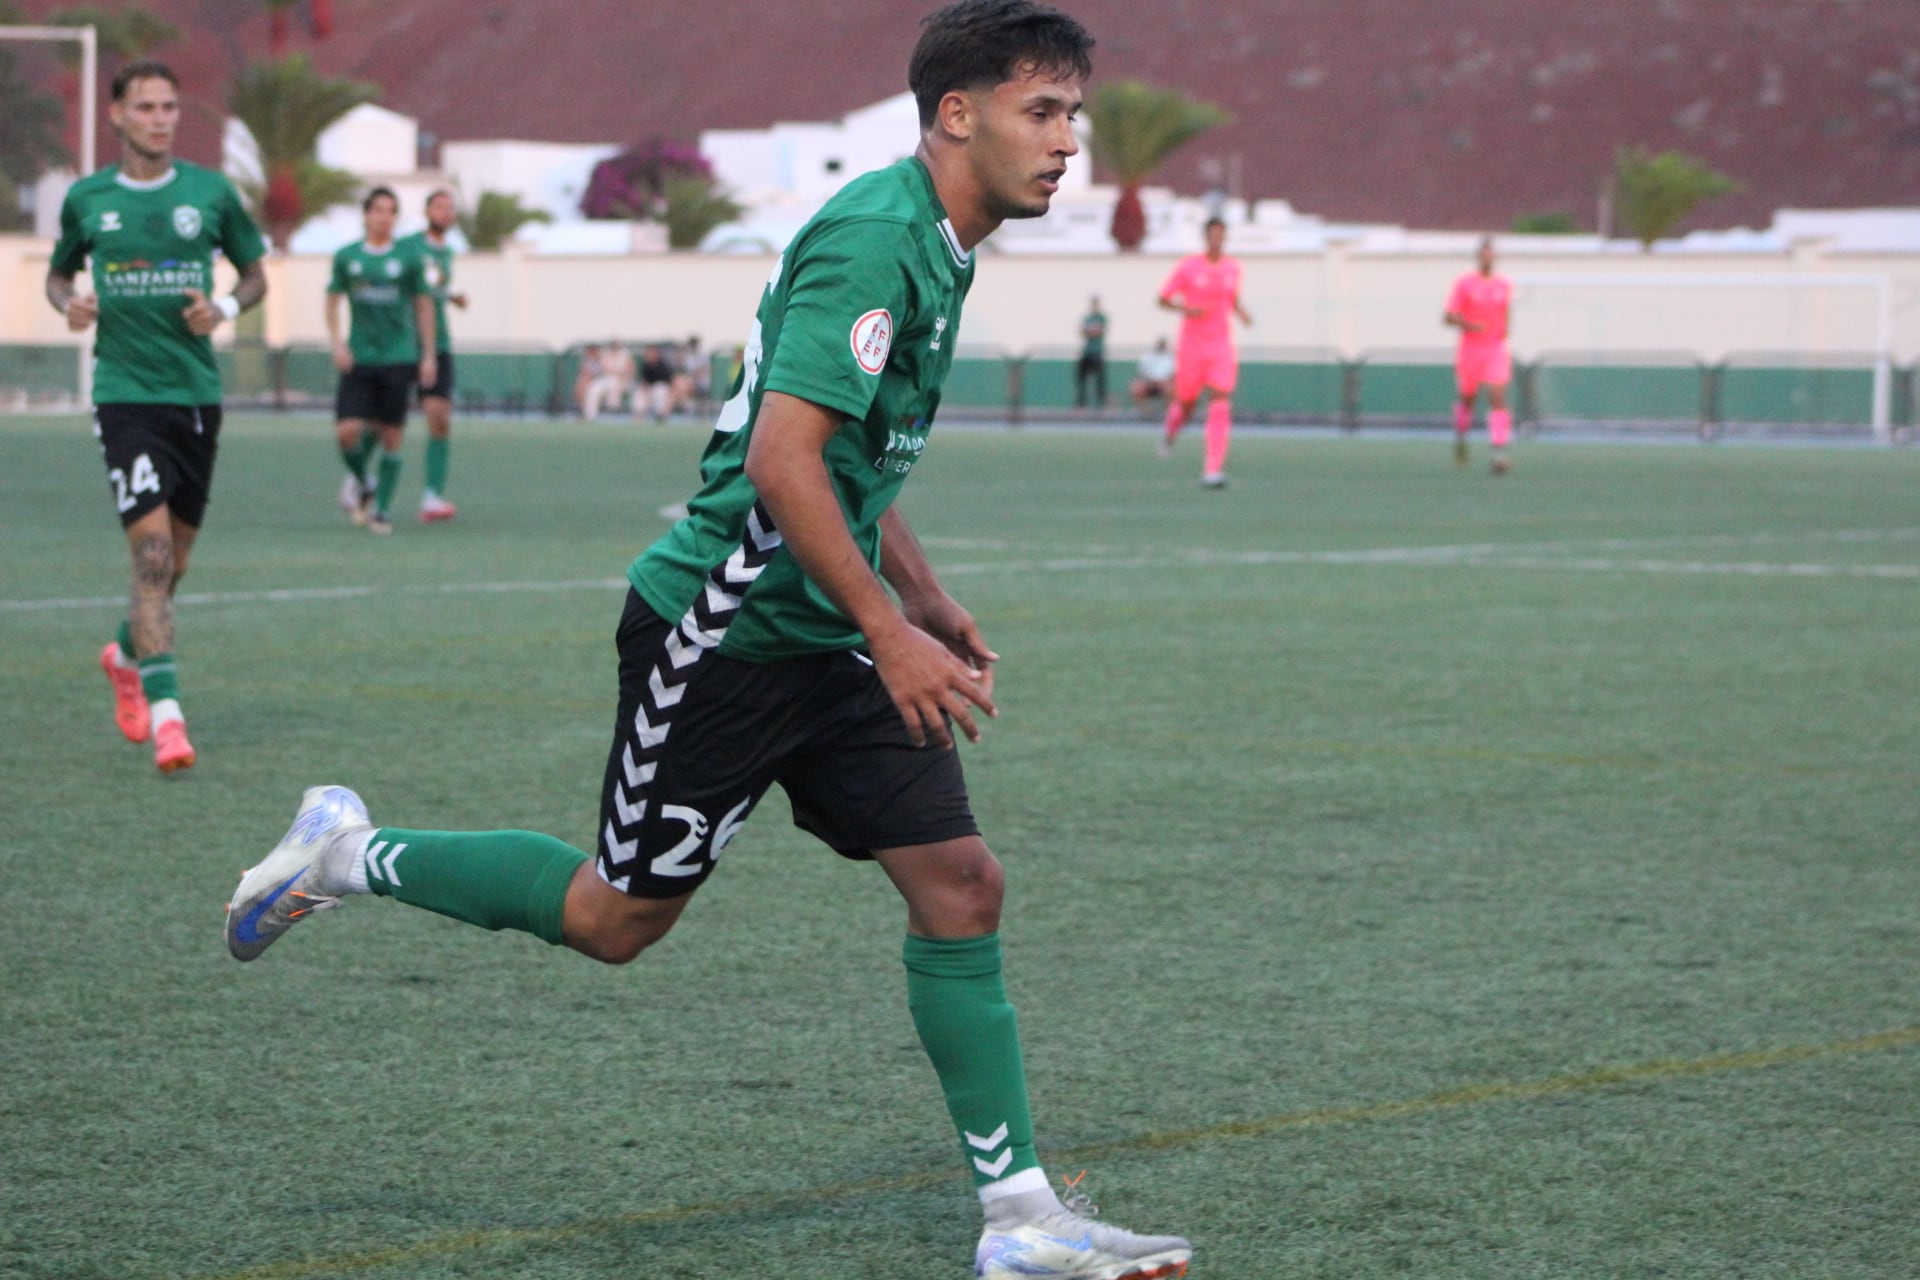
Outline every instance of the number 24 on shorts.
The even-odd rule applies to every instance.
[[[134,459],[130,475],[119,468],[111,468],[108,473],[115,495],[117,510],[124,513],[136,504],[138,493],[159,493],[161,489],[160,480],[149,456],[144,453]]]

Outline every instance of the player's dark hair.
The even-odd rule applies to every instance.
[[[156,61],[138,61],[125,66],[114,75],[110,85],[111,100],[117,102],[122,101],[128,89],[136,82],[147,79],[156,78],[166,80],[177,92],[180,86],[178,78],[168,66]]]
[[[371,207],[375,200],[383,196],[393,201],[397,213],[399,208],[399,200],[397,195],[392,189],[385,186],[376,186],[367,192],[361,204],[363,213],[370,211]]]
[[[455,195],[450,188],[441,187],[434,190],[428,195],[423,206],[430,205],[436,200],[443,197],[453,200]]]
[[[1219,227],[1225,231],[1227,224],[1223,217],[1216,215],[1208,218],[1203,226],[1203,230],[1209,230],[1214,227]]]
[[[922,130],[933,125],[941,99],[949,92],[995,86],[1032,72],[1085,78],[1091,75],[1093,38],[1074,18],[1047,5],[1028,0],[958,0],[928,15],[910,62],[908,84],[915,96]]]

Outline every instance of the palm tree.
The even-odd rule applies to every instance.
[[[472,209],[460,215],[460,228],[471,249],[478,251],[498,250],[525,224],[551,222],[551,216],[543,210],[525,208],[517,195],[487,190],[480,193]]]
[[[1623,224],[1641,242],[1643,251],[1650,251],[1653,243],[1669,234],[1702,201],[1740,189],[1740,183],[1691,156],[1673,150],[1655,155],[1642,147],[1622,147],[1616,154],[1614,181],[1616,208]]]
[[[1121,185],[1121,195],[1114,211],[1111,234],[1122,250],[1137,250],[1145,235],[1145,216],[1139,193],[1141,188],[1175,151],[1202,133],[1231,121],[1231,115],[1217,106],[1188,97],[1179,90],[1159,88],[1136,80],[1110,82],[1096,89],[1087,102],[1086,113],[1092,128],[1092,156]]]
[[[254,65],[243,71],[229,87],[228,110],[246,126],[256,144],[262,181],[260,188],[247,191],[276,245],[284,248],[292,233],[309,217],[329,207],[350,201],[359,184],[352,174],[322,166],[315,157],[320,134],[356,106],[375,100],[379,91],[372,84],[319,74],[303,54]]]
[[[711,231],[740,217],[744,208],[709,180],[693,176],[669,176],[664,183],[664,205],[660,220],[667,225],[669,247],[675,249],[697,249]]]

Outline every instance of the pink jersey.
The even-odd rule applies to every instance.
[[[1233,347],[1232,318],[1242,279],[1242,266],[1235,258],[1223,256],[1218,262],[1210,261],[1203,253],[1184,258],[1176,267],[1161,290],[1160,298],[1203,309],[1200,316],[1189,315],[1183,321],[1179,343],[1183,352],[1192,347]]]
[[[1509,309],[1512,295],[1512,285],[1509,279],[1499,274],[1483,275],[1477,272],[1469,272],[1456,280],[1446,305],[1446,311],[1469,323],[1483,326],[1477,330],[1462,330],[1462,341],[1503,341],[1507,338]]]

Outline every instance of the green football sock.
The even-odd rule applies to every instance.
[[[149,655],[138,660],[138,664],[143,692],[150,704],[165,699],[178,700],[180,696],[177,668],[174,658],[170,653]]]
[[[938,940],[908,935],[904,948],[909,1008],[920,1038],[934,1066],[977,1187],[1038,1167],[1016,1016],[1008,1000],[1002,977],[998,933],[965,940]]]
[[[131,630],[130,620],[122,619],[116,637],[116,641],[123,656],[129,661],[135,661],[138,657]]]
[[[522,830],[476,833],[429,831],[382,827],[374,832],[355,874],[363,870],[371,892],[491,930],[516,929],[556,945],[561,944],[565,898],[575,872],[588,856],[552,836]]]
[[[425,486],[428,491],[437,495],[444,495],[447,480],[450,445],[450,439],[430,437],[426,446],[425,477]]]
[[[401,453],[382,451],[378,466],[378,487],[375,507],[377,514],[383,517],[387,515],[402,467],[402,457]]]
[[[363,431],[357,443],[350,447],[342,446],[341,451],[343,460],[347,468],[364,487],[366,483],[368,465],[374,449],[375,437],[372,433]]]

